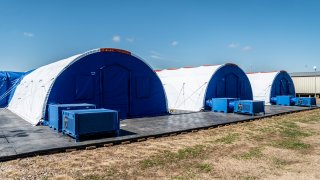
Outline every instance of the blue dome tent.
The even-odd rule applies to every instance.
[[[161,115],[167,113],[166,96],[160,80],[156,74],[146,63],[129,52],[124,50],[109,48],[101,48],[77,55],[71,57],[39,68],[25,76],[17,88],[15,93],[9,104],[9,109],[26,120],[35,125],[42,119],[47,119],[47,106],[51,103],[57,104],[82,103],[89,103],[94,104],[99,108],[105,108],[119,111],[119,115],[121,119],[135,117]]]
[[[237,66],[238,65],[231,64],[227,64],[225,65],[220,67],[214,74],[209,82],[206,92],[205,97],[206,101],[207,99],[218,98],[238,98],[242,100],[252,100],[253,98],[251,86],[248,78],[242,69]]]
[[[274,80],[272,85],[271,90],[270,96],[273,97],[284,95],[295,96],[295,89],[293,81],[290,75],[285,71],[280,71],[276,76]]]

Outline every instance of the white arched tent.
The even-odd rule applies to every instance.
[[[202,66],[194,68],[167,69],[157,72],[157,73],[161,80],[163,84],[166,93],[168,104],[169,109],[185,110],[196,111],[200,111],[203,107],[203,101],[208,83],[216,70],[222,66],[218,65],[216,66]]]
[[[79,54],[47,65],[36,69],[31,73],[25,76],[17,87],[11,100],[8,105],[8,109],[22,118],[27,121],[34,125],[38,124],[38,123],[43,117],[45,109],[45,105],[52,86],[54,82],[61,72],[69,66],[73,62],[77,60],[82,54]]]
[[[165,90],[169,109],[174,110],[178,110],[199,111],[205,108],[205,101],[208,99],[218,97],[231,97],[252,100],[252,93],[250,84],[248,79],[244,72],[235,64],[225,64],[221,65],[209,65],[197,67],[188,67],[176,69],[167,69],[156,71],[161,80]]]
[[[295,94],[294,86],[291,78],[287,72],[285,71],[276,71],[274,72],[265,72],[251,73],[247,73],[247,75],[250,81],[253,93],[253,99],[256,100],[260,100],[265,101],[266,106],[271,104],[271,102],[270,101],[272,97],[276,97],[278,95],[290,95],[294,96]]]
[[[33,125],[37,124],[48,117],[47,108],[49,104],[63,104],[86,103],[94,104],[99,108],[113,109],[119,111],[119,115],[124,119],[134,117],[153,116],[167,114],[167,106],[165,94],[163,87],[159,78],[150,66],[130,52],[124,50],[111,48],[100,48],[70,57],[36,69],[23,77],[20,84],[16,88],[11,100],[8,105],[8,109]]]

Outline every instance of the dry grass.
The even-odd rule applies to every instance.
[[[212,179],[216,178],[235,179],[320,179],[320,109],[298,113],[251,122],[228,126],[181,135],[145,141],[131,144],[81,151],[36,157],[0,163],[0,178],[5,179],[123,179]]]

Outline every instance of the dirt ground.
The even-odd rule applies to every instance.
[[[180,135],[149,140],[142,142],[95,149],[21,159],[0,163],[0,179],[221,179],[320,179],[320,109],[305,112],[297,113],[244,123],[227,126]]]

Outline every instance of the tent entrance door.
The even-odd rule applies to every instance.
[[[289,94],[288,89],[288,82],[285,78],[280,81],[281,82],[280,85],[281,83],[280,88],[280,94],[283,95],[288,95]]]
[[[105,67],[101,70],[100,79],[101,95],[101,105],[100,107],[108,109],[117,110],[119,113],[119,119],[123,119],[127,118],[130,114],[130,72],[126,69],[118,65],[113,65],[111,66]]]
[[[239,91],[238,82],[239,84],[239,79],[235,74],[231,73],[225,76],[225,96],[229,98],[238,98],[240,94],[238,91]]]

